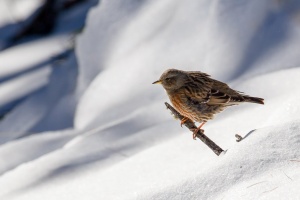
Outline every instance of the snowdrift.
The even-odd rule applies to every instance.
[[[4,138],[0,147],[1,166],[0,171],[1,199],[130,199],[300,199],[299,149],[300,145],[300,94],[298,90],[300,71],[300,59],[298,43],[300,39],[299,3],[295,1],[239,1],[233,0],[225,1],[159,1],[111,0],[101,2],[89,15],[86,28],[77,41],[76,50],[79,65],[77,82],[67,81],[75,78],[74,68],[66,67],[64,73],[52,73],[52,85],[46,94],[53,94],[60,106],[46,109],[42,113],[52,112],[52,108],[56,108],[55,113],[47,115],[47,120],[53,126],[60,121],[61,125],[56,127],[57,131],[38,132],[43,124],[18,129],[17,133],[12,129],[15,118],[21,127],[24,113],[28,113],[46,98],[33,98],[16,108],[12,113],[21,113],[22,119],[16,114],[11,114],[0,123],[1,133]],[[247,94],[265,98],[265,106],[249,104],[229,108],[205,126],[205,133],[227,152],[219,158],[198,140],[194,141],[190,132],[186,129],[182,129],[165,108],[163,102],[168,100],[162,88],[151,84],[166,68],[177,68],[185,70],[198,70],[211,74],[213,78],[229,82],[230,86]],[[66,124],[70,125],[70,120],[64,121],[61,115],[66,112],[70,113],[69,101],[76,105],[73,128],[58,130]],[[39,122],[45,116],[37,112],[26,118]],[[69,83],[68,87],[55,93],[59,83]],[[237,132],[246,138],[239,143],[236,142],[234,136]],[[54,78],[69,73],[74,74],[66,78]],[[29,130],[35,130],[34,134],[30,134]],[[72,86],[76,87],[76,91],[71,90]],[[69,66],[75,63],[70,61]]]

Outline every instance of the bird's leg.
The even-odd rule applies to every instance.
[[[181,120],[180,124],[181,128],[183,124],[188,120],[190,119],[186,117],[185,117]]]
[[[201,128],[206,122],[202,122],[198,128],[194,130],[196,131],[193,132],[193,139],[196,140],[196,137],[198,132]]]

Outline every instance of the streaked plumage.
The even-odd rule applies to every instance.
[[[174,69],[169,69],[164,72],[161,76],[159,80],[153,83],[161,83],[167,93],[169,97],[171,102],[177,111],[182,115],[196,122],[203,123],[202,125],[209,120],[213,119],[214,115],[224,110],[226,107],[239,104],[245,102],[264,104],[264,99],[256,97],[253,97],[246,95],[241,92],[232,89],[226,84],[217,80],[211,78],[208,74],[200,72],[192,71],[185,71]]]

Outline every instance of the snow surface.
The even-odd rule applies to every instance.
[[[75,55],[71,54],[67,61],[57,67],[52,67],[51,76],[37,76],[38,80],[47,80],[47,87],[32,95],[6,115],[0,123],[0,187],[0,199],[89,199],[229,199],[300,199],[300,105],[299,101],[300,63],[299,43],[300,39],[300,5],[299,1],[259,0],[221,0],[207,1],[203,0],[173,1],[102,0],[89,14],[86,28],[77,40],[75,48],[79,66],[77,73]],[[167,68],[205,71],[215,78],[228,82],[234,88],[247,94],[265,98],[265,105],[247,104],[229,108],[205,125],[205,133],[227,152],[218,157],[200,141],[194,141],[190,132],[179,125],[165,108],[164,101],[168,101],[166,94],[160,86],[150,84]],[[1,102],[11,101],[21,93],[11,91]],[[246,138],[237,144],[233,136],[237,133]],[[17,58],[21,55],[17,48],[10,53]],[[0,74],[16,73],[0,68]],[[37,62],[36,58],[27,57],[29,62]],[[5,90],[6,81],[0,87],[0,92]],[[27,69],[29,64],[14,69]]]
[[[22,20],[29,16],[33,11],[41,5],[42,1],[43,0],[29,0],[25,1],[21,0],[0,0],[0,25],[5,25],[10,23],[14,23]]]

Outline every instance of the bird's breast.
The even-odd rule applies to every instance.
[[[207,121],[211,119],[213,119],[214,114],[218,113],[224,109],[224,107],[220,106],[210,106],[205,103],[198,102],[194,100],[190,99],[184,94],[179,93],[175,94],[168,94],[171,102],[176,110],[182,115],[189,118],[194,121],[199,122]]]
[[[183,95],[179,94],[175,94],[173,95],[169,95],[170,100],[172,104],[179,113],[184,116],[189,118],[194,121],[200,121],[198,117],[196,117],[200,115],[194,111],[191,106],[187,104],[186,97]]]

